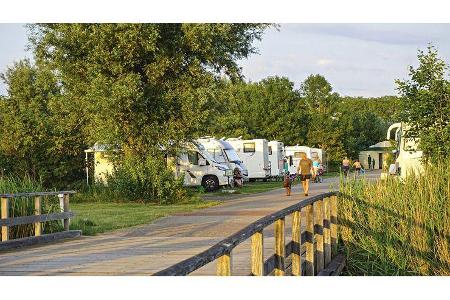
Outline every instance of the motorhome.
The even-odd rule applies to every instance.
[[[270,176],[272,177],[276,177],[283,176],[284,174],[284,160],[285,156],[284,153],[284,145],[282,142],[278,141],[271,141],[269,142],[268,143],[268,151],[270,166]]]
[[[396,123],[391,125],[388,129],[387,134],[387,140],[395,140],[396,150],[392,151],[395,153],[396,161],[395,161],[401,178],[405,178],[410,174],[414,173],[419,174],[423,171],[422,158],[423,153],[420,149],[419,144],[419,139],[414,137],[408,136],[407,133],[410,127],[404,123]]]
[[[285,146],[285,155],[288,162],[290,174],[297,173],[297,169],[299,162],[301,158],[301,153],[305,153],[308,158],[313,160],[320,159],[326,171],[327,168],[327,159],[326,152],[319,148],[313,148],[306,146],[302,146],[297,145],[293,146]]]
[[[229,138],[224,140],[231,144],[247,168],[248,172],[248,176],[251,181],[258,179],[266,179],[270,177],[270,164],[268,150],[268,141],[264,139],[260,139],[244,140],[240,138]]]
[[[175,177],[184,176],[184,186],[203,186],[207,192],[217,190],[220,186],[229,185],[229,178],[232,174],[231,170],[225,165],[218,163],[205,149],[202,145],[195,142],[187,142],[176,157],[166,157],[168,167],[174,171]],[[89,176],[93,176],[95,182],[100,182],[107,183],[107,174],[112,174],[114,168],[110,159],[108,159],[106,147],[107,146],[97,144],[86,150],[86,165],[89,165],[88,161],[89,159],[88,154],[93,153],[94,161],[93,168],[93,172],[89,172],[89,167],[86,168],[87,181],[89,182],[90,178]]]
[[[203,137],[196,140],[196,142],[204,146],[206,150],[218,163],[227,165],[233,171],[237,168],[243,176],[244,181],[248,181],[248,171],[245,165],[231,144],[226,141],[222,139],[217,139],[213,137]]]

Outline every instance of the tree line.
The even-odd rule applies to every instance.
[[[282,140],[286,145],[300,144],[324,148],[332,161],[339,161],[344,156],[357,157],[359,151],[383,139],[388,126],[401,118],[411,121],[404,114],[404,102],[413,103],[408,97],[416,99],[413,91],[408,89],[409,83],[400,84],[401,97],[388,96],[376,98],[351,97],[341,96],[334,92],[332,86],[322,75],[312,74],[296,87],[287,77],[269,77],[258,82],[245,82],[237,61],[257,52],[253,45],[255,40],[260,40],[270,24],[40,24],[29,26],[29,38],[35,61],[22,60],[9,67],[2,77],[7,87],[7,94],[0,99],[0,166],[5,173],[21,176],[26,174],[34,178],[41,178],[46,187],[67,187],[76,182],[81,182],[84,176],[84,150],[98,142],[122,149],[119,161],[132,156],[138,161],[148,161],[149,157],[158,159],[161,145],[173,153],[177,150],[178,142],[204,135]],[[444,131],[448,129],[448,115],[442,122]],[[448,82],[444,80],[438,88],[442,92]],[[446,137],[438,134],[434,139]]]

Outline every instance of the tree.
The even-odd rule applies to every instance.
[[[438,57],[437,51],[433,46],[429,46],[426,53],[422,51],[418,52],[419,67],[415,68],[411,66],[409,70],[410,79],[402,81],[397,79],[398,90],[402,96],[401,102],[402,108],[402,121],[406,122],[410,128],[407,132],[408,137],[416,137],[420,138],[420,147],[424,152],[424,156],[433,160],[450,157],[450,83],[448,79],[448,66],[443,60]]]
[[[69,105],[73,106],[72,115],[82,122],[90,144],[97,141],[109,144],[117,144],[127,153],[145,156],[157,150],[159,144],[169,147],[175,142],[191,138],[203,129],[211,115],[215,97],[213,87],[221,75],[226,75],[234,81],[240,77],[240,70],[236,61],[256,52],[251,43],[256,39],[260,39],[264,30],[269,25],[263,24],[40,24],[32,27],[34,33],[31,40],[39,63],[47,66],[58,74],[58,79],[64,88],[63,96]]]

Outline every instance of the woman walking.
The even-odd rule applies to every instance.
[[[301,179],[303,189],[305,197],[306,196],[308,196],[309,186],[309,182],[311,178],[312,160],[308,159],[305,153],[301,153],[301,159],[298,166],[297,170],[297,174],[299,174]]]

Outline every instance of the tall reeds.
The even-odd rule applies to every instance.
[[[26,192],[35,192],[44,191],[41,182],[32,180],[29,176],[23,178],[13,177],[4,177],[0,178],[0,193],[10,194]],[[9,217],[14,217],[34,215],[35,211],[34,204],[34,199],[31,197],[18,197],[16,198],[9,199]],[[26,224],[10,227],[9,238],[14,239],[30,236],[34,235],[34,224]],[[41,208],[41,213],[48,213],[60,211],[58,197],[42,197]],[[43,223],[43,232],[48,233],[62,230],[62,225],[56,221]]]
[[[392,177],[372,183],[362,180],[349,181],[345,183],[341,182],[341,191],[346,195],[340,199],[339,212],[341,226],[340,237],[343,242],[343,247],[348,259],[347,275],[450,275],[450,163],[441,163],[427,167],[421,176],[411,176],[402,181],[396,177]]]

